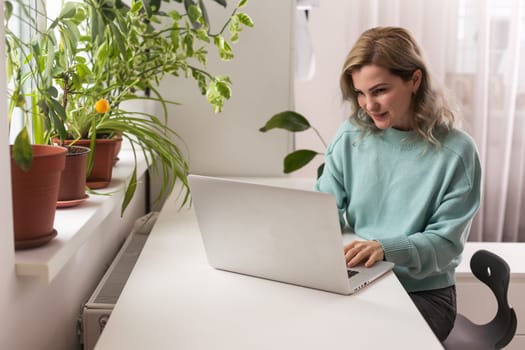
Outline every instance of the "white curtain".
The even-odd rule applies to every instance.
[[[439,1],[401,0],[354,0],[346,9],[351,25],[346,25],[346,34],[352,43],[361,31],[373,26],[396,25],[408,28],[422,45],[434,74],[435,81],[441,83],[456,100],[463,117],[463,128],[470,133],[477,143],[484,172],[483,185],[483,203],[474,221],[469,240],[475,241],[525,241],[525,12],[525,0],[443,0]]]

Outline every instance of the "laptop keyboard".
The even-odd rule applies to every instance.
[[[355,275],[359,273],[358,271],[347,269],[348,278],[350,278]]]

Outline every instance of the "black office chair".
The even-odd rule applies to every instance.
[[[474,275],[491,289],[497,299],[498,307],[496,315],[491,321],[483,325],[478,325],[472,322],[464,316],[458,313],[454,326],[450,334],[443,343],[444,347],[448,350],[465,350],[474,349],[478,350],[487,349],[500,349],[510,343],[516,331],[517,323],[517,318],[514,309],[509,305],[507,297],[508,289],[510,278],[510,269],[507,263],[499,256],[486,250],[479,250],[472,257],[470,261],[470,266]]]

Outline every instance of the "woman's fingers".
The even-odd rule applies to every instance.
[[[355,266],[362,262],[367,267],[373,266],[377,261],[383,260],[384,256],[384,252],[381,245],[376,241],[354,241],[344,246],[345,259],[349,267]]]

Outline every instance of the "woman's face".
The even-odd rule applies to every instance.
[[[405,81],[398,76],[391,74],[389,70],[377,65],[371,64],[362,67],[351,74],[354,87],[357,94],[358,105],[371,117],[377,128],[382,129],[393,128],[401,130],[411,130],[413,117],[412,100],[412,94],[416,92],[421,82],[421,70],[416,70],[409,81]]]

